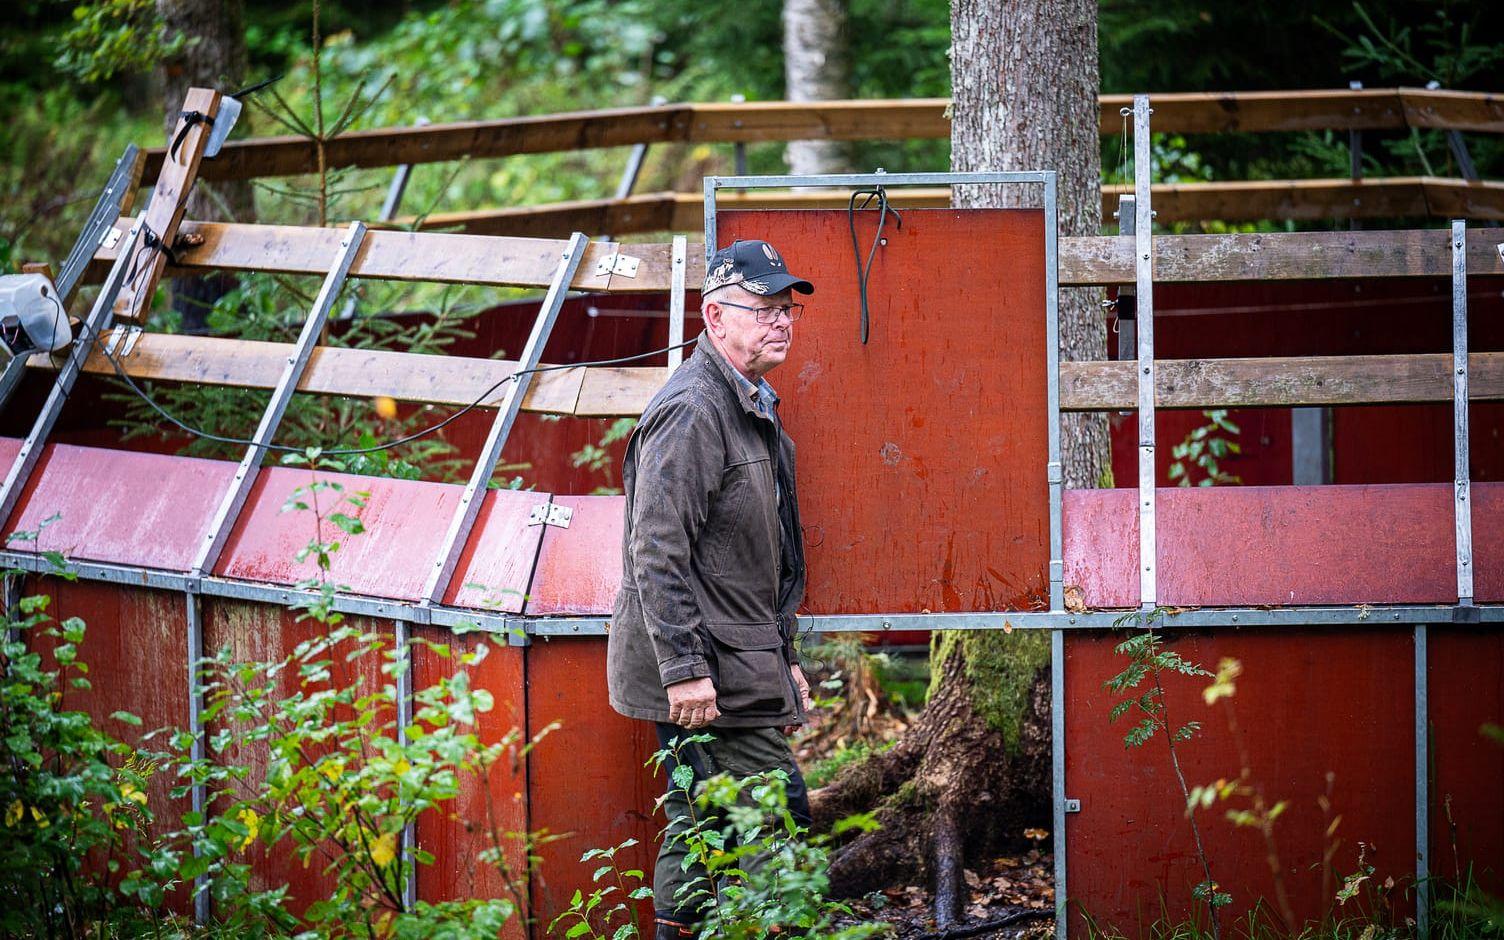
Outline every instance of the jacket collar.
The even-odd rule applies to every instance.
[[[694,357],[699,358],[703,357],[718,373],[746,412],[758,418],[766,419],[751,396],[748,386],[753,387],[729,362],[714,344],[707,330],[703,331],[697,341]]]

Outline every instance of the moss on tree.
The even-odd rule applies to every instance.
[[[1036,675],[1050,660],[1050,645],[1047,633],[1033,630],[1007,632],[992,630],[973,631],[944,631],[933,634],[931,644],[931,677],[930,695],[934,695],[944,671],[942,667],[949,657],[958,653],[963,656],[973,706],[992,729],[1001,733],[1010,752],[1016,750],[1021,726]]]

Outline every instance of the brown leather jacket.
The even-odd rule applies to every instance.
[[[776,420],[763,416],[739,376],[704,334],[694,352],[649,403],[628,444],[622,468],[626,507],[622,581],[608,637],[607,675],[610,703],[622,715],[662,722],[668,721],[667,684],[709,675],[716,687],[721,727],[767,727],[803,722],[802,708],[787,667],[794,659],[795,611],[804,597],[805,565],[795,486],[794,445]]]

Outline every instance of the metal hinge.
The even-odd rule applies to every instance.
[[[528,522],[529,526],[541,525],[568,528],[572,518],[572,509],[562,504],[538,504],[531,511]]]
[[[596,266],[595,275],[600,276],[609,274],[631,278],[635,277],[640,263],[640,258],[620,253],[611,253],[600,258]]]
[[[1072,813],[1080,813],[1082,808],[1080,799],[1068,799],[1064,800],[1064,811],[1069,814]]]

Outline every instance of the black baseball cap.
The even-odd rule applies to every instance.
[[[727,247],[719,249],[708,261],[702,295],[723,286],[736,285],[751,293],[763,296],[775,295],[789,289],[805,294],[813,294],[814,288],[810,282],[789,273],[781,256],[768,242],[756,240],[737,240]]]

